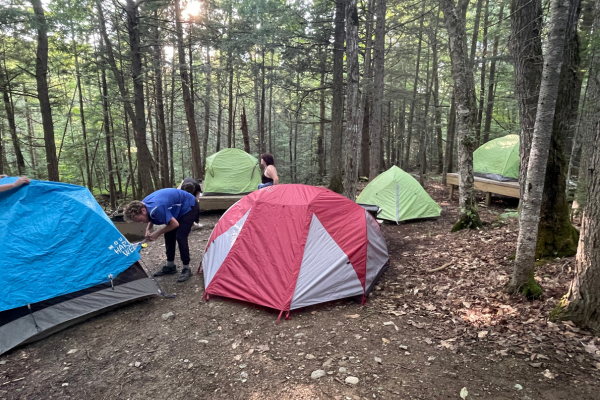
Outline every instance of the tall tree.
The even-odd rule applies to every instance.
[[[494,38],[492,49],[492,54],[490,67],[488,87],[486,109],[486,115],[484,127],[484,135],[482,143],[487,143],[489,140],[494,107],[495,85],[497,84],[496,80],[496,67],[500,35],[497,33]],[[498,25],[503,19],[504,3],[501,3],[498,15]]]
[[[344,50],[345,28],[345,10],[346,0],[336,0],[334,40],[333,49],[333,79],[332,83],[331,136],[330,167],[330,180],[329,189],[337,193],[343,193],[343,188],[342,176],[343,164],[342,158],[344,105],[343,80],[343,66]]]
[[[156,26],[154,34],[154,51],[153,64],[155,84],[155,92],[156,100],[155,105],[156,107],[157,133],[160,151],[160,166],[161,184],[164,189],[170,186],[169,177],[169,153],[167,141],[166,121],[164,107],[162,60],[163,47],[162,47],[159,28]],[[157,20],[159,15],[156,11],[154,15]]]
[[[468,62],[465,35],[465,20],[460,17],[453,0],[440,0],[440,6],[444,14],[444,18],[449,38],[451,65],[457,109],[456,115],[458,128],[459,203],[461,212],[459,220],[451,230],[455,231],[466,228],[479,229],[482,225],[478,212],[474,192],[473,163],[473,152],[478,146],[475,136],[475,130],[477,119],[477,111],[473,73]]]
[[[371,81],[373,75],[371,55],[372,45],[372,30],[374,19],[374,0],[369,0],[367,9],[365,11],[366,20],[365,23],[365,39],[364,62],[363,72],[364,76],[362,82],[362,105],[363,111],[361,114],[361,168],[360,176],[368,177],[370,169],[370,140],[369,127],[370,123],[369,118],[370,111],[369,109],[372,98],[371,93],[372,92]]]
[[[203,177],[202,164],[202,157],[200,147],[200,143],[195,120],[195,115],[193,99],[193,93],[190,88],[190,77],[188,73],[183,35],[183,30],[181,20],[180,0],[174,1],[176,17],[175,20],[176,24],[177,46],[179,61],[179,67],[182,84],[182,91],[191,147],[192,155],[192,175],[196,178]]]
[[[17,170],[19,175],[23,175],[25,172],[25,161],[21,150],[20,141],[17,135],[14,107],[11,94],[10,81],[8,77],[8,72],[0,68],[0,84],[2,87],[3,100],[5,108],[6,116],[8,121],[8,125],[17,163]]]
[[[481,128],[483,116],[484,107],[485,91],[486,69],[487,62],[486,58],[487,54],[488,40],[487,36],[488,34],[489,6],[489,0],[485,0],[484,17],[483,39],[482,50],[480,81],[479,103],[478,112],[477,126],[476,131],[476,137],[478,142],[482,141],[481,140]]]
[[[414,80],[408,121],[408,125],[404,159],[402,163],[402,168],[407,169],[409,165],[413,126],[414,115],[415,111],[415,105],[418,88],[420,64],[421,58],[422,45],[423,27],[425,15],[425,0],[422,3],[422,11],[419,26],[419,34],[417,52],[417,56]]]
[[[575,276],[569,287],[568,293],[563,298],[551,315],[552,319],[570,320],[582,328],[588,328],[596,331],[600,330],[600,293],[598,289],[600,285],[600,130],[597,125],[595,136],[592,143],[592,155],[589,170],[580,172],[586,174],[587,190],[587,197],[588,201],[582,218],[581,231],[579,242],[579,248],[576,259]]]
[[[344,196],[353,201],[356,199],[356,185],[358,177],[358,168],[361,148],[358,144],[359,140],[360,116],[361,111],[360,102],[359,84],[358,35],[359,21],[357,5],[357,0],[348,0],[346,8],[346,49],[347,71],[347,105],[346,109],[348,117],[344,138],[345,145],[344,152],[345,161],[344,164]],[[386,0],[381,0],[384,4]]]
[[[441,120],[441,109],[439,97],[439,63],[437,46],[438,40],[439,10],[435,17],[435,29],[431,39],[431,46],[433,62],[433,96],[435,112],[435,125],[438,163],[438,173],[442,175],[444,162],[443,143]]]
[[[40,111],[42,116],[42,120],[46,153],[46,161],[48,173],[48,179],[51,181],[60,181],[57,159],[52,112],[49,96],[47,75],[48,73],[48,28],[41,0],[31,0],[34,12],[37,31],[36,75],[38,98],[40,105]]]
[[[386,5],[386,0],[376,0],[376,5],[375,12],[377,17],[376,22],[374,48],[374,58],[373,107],[370,131],[371,138],[370,153],[370,164],[369,177],[371,180],[376,178],[380,171],[380,166],[382,130],[383,115],[384,73],[385,29]]]
[[[531,143],[536,116],[543,64],[542,46],[540,34],[542,29],[542,15],[541,0],[512,0],[511,7],[511,36],[509,40],[509,47],[512,53],[515,79],[515,92],[519,103],[520,144],[519,148],[520,160],[519,177],[521,196],[526,190],[525,184],[528,168]]]
[[[569,19],[569,3],[562,0],[552,0],[550,19],[548,26],[548,37],[538,104],[525,185],[526,190],[521,193],[521,204],[519,216],[519,234],[517,244],[517,250],[512,278],[505,288],[507,292],[516,294],[521,293],[530,298],[538,298],[541,294],[541,289],[534,279],[535,265],[535,255],[544,183],[552,133],[552,128],[559,89],[564,50],[566,29]]]
[[[83,145],[85,157],[85,161],[87,184],[88,189],[93,193],[93,186],[92,175],[90,167],[90,161],[88,152],[87,133],[84,109],[84,105],[82,91],[81,77],[81,73],[78,58],[78,52],[75,37],[74,31],[72,29],[72,42],[74,59],[75,63],[76,73],[77,88],[78,92],[80,120],[82,129],[83,141]]]
[[[572,135],[577,122],[580,94],[582,85],[580,47],[578,31],[578,23],[581,11],[581,0],[570,0],[570,5],[564,45],[564,51],[558,96],[553,126],[542,199],[539,229],[536,250],[536,258],[572,256],[576,254],[579,237],[579,232],[571,225],[569,206],[567,202],[566,179],[568,165],[565,154],[565,148],[566,142]]]

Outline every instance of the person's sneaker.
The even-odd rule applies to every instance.
[[[190,268],[183,268],[181,273],[177,280],[177,282],[184,282],[191,278],[191,272]]]
[[[153,274],[154,277],[158,277],[166,275],[171,275],[177,273],[177,269],[176,266],[169,267],[167,266],[163,266],[162,270],[159,271]]]

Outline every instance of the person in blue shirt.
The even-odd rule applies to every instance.
[[[194,223],[199,221],[199,208],[195,196],[183,190],[171,188],[159,190],[149,195],[141,201],[133,201],[124,208],[124,219],[129,222],[149,223],[146,230],[146,240],[154,241],[164,234],[167,262],[160,272],[156,272],[154,276],[174,275],[177,271],[175,264],[176,243],[179,247],[180,255],[183,266],[178,282],[187,281],[191,276],[188,236]],[[152,232],[154,225],[166,225],[159,230]]]

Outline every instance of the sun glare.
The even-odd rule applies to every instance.
[[[182,15],[185,19],[189,19],[191,17],[199,15],[201,11],[201,5],[200,1],[194,0],[188,0],[188,1],[182,13]]]

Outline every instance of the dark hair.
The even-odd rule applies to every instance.
[[[133,222],[133,218],[138,215],[142,213],[142,209],[146,208],[145,204],[141,201],[135,200],[133,201],[127,205],[123,211],[123,217],[126,222]]]
[[[182,190],[194,195],[196,194],[196,188],[194,184],[190,182],[186,182],[182,184],[181,189]]]
[[[265,153],[261,155],[261,159],[264,160],[267,165],[267,166],[272,165],[274,165],[274,158],[271,154],[267,153]]]

